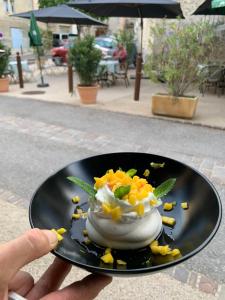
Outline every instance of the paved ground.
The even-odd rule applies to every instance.
[[[149,118],[96,110],[76,106],[48,103],[39,101],[18,99],[1,96],[0,105],[0,138],[1,142],[0,153],[0,199],[2,200],[1,211],[5,216],[3,208],[9,205],[7,214],[12,211],[18,211],[24,216],[24,209],[28,206],[29,200],[36,187],[50,174],[72,161],[91,155],[109,152],[128,151],[146,152],[159,154],[175,158],[195,167],[208,176],[216,186],[223,202],[225,201],[225,145],[224,140],[225,134],[224,130],[219,130]],[[225,281],[225,264],[224,236],[225,230],[223,221],[221,227],[212,243],[198,255],[189,261],[168,271],[163,279],[173,287],[184,289],[183,299],[202,299],[201,293],[197,292],[197,289],[216,296],[216,299],[225,299],[224,285]],[[159,285],[157,285],[157,295],[160,300],[164,294],[169,299],[180,299],[178,291],[177,294],[167,291],[168,286],[162,292]],[[149,295],[143,291],[138,299],[149,299]],[[181,286],[170,278],[174,278],[186,284]],[[127,290],[120,299],[129,299]],[[141,281],[137,280],[137,285],[131,291],[137,290]],[[15,235],[14,227],[7,230]],[[124,286],[117,281],[122,292]],[[154,283],[161,277],[155,276]],[[123,284],[126,288],[130,280]],[[152,278],[148,277],[150,283]],[[190,286],[195,288],[189,290]],[[157,299],[155,295],[152,299]],[[9,202],[14,204],[5,204]]]
[[[134,80],[130,80],[130,86],[126,88],[123,81],[118,81],[115,86],[105,87],[105,86],[99,90],[97,104],[89,106],[94,109],[127,113],[135,115],[160,118],[151,114],[151,95],[160,92],[165,93],[166,91],[165,87],[161,84],[155,84],[145,79],[141,83],[140,101],[133,101],[134,87]],[[40,99],[46,101],[71,104],[80,106],[80,100],[75,92],[72,96],[68,92],[66,69],[59,67],[54,69],[50,68],[51,75],[46,74],[45,79],[50,85],[47,89],[38,89],[36,85],[39,80],[36,73],[36,82],[30,83],[25,83],[24,89],[20,89],[17,85],[11,85],[8,95],[25,98]],[[217,96],[209,91],[203,98],[196,89],[190,91],[192,95],[199,96],[199,100],[195,118],[191,120],[177,119],[175,121],[183,123],[185,122],[203,125],[225,129],[225,95]],[[39,91],[45,94],[26,95],[23,93],[29,93],[35,91]],[[74,81],[74,87],[77,83],[77,79],[75,76]],[[166,119],[165,117],[159,117]]]

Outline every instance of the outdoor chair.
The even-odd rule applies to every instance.
[[[205,91],[211,89],[209,88],[213,88],[215,94],[219,95],[220,88],[222,84],[224,81],[224,67],[222,67],[218,65],[210,65],[203,67],[204,68],[200,71],[200,75],[202,78],[202,80],[199,87],[201,93],[204,95]]]
[[[125,86],[127,87],[129,86],[128,73],[128,64],[127,62],[125,63],[124,64],[123,68],[120,68],[120,70],[117,70],[115,73],[115,80],[124,80],[125,82]]]
[[[108,71],[107,67],[104,65],[100,66],[99,65],[97,76],[96,74],[96,79],[97,83],[101,85],[103,87],[105,84],[108,88],[111,85],[113,85],[113,78],[110,78],[111,74]]]

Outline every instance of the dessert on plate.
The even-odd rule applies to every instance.
[[[90,194],[89,203],[89,209],[86,224],[89,239],[99,245],[115,249],[128,250],[141,248],[148,245],[159,236],[162,230],[162,218],[157,208],[162,203],[160,198],[171,190],[176,180],[171,178],[155,189],[145,178],[135,175],[137,171],[133,168],[126,172],[119,170],[115,171],[109,170],[101,177],[94,177],[95,183],[94,188],[76,177],[67,178],[78,185]]]

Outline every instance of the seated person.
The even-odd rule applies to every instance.
[[[124,65],[126,61],[127,57],[127,52],[125,48],[124,48],[122,44],[118,44],[117,47],[118,48],[114,51],[113,56],[113,58],[118,59],[120,64],[120,65]]]

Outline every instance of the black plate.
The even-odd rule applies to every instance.
[[[213,237],[218,229],[221,220],[222,212],[220,199],[215,189],[208,179],[197,171],[186,165],[170,158],[150,154],[138,153],[114,153],[91,157],[78,161],[72,163],[50,177],[38,188],[31,201],[29,214],[31,226],[43,229],[48,229],[64,227],[68,230],[64,237],[64,239],[53,253],[75,265],[86,269],[92,272],[100,272],[109,273],[112,275],[133,275],[158,271],[182,262],[196,254],[206,246]],[[148,247],[134,251],[113,251],[113,257],[125,260],[128,263],[126,267],[103,264],[99,258],[103,253],[104,249],[91,244],[87,246],[83,242],[83,236],[82,231],[85,225],[85,220],[72,221],[71,217],[77,205],[73,204],[71,200],[73,196],[79,195],[81,199],[79,205],[84,210],[88,210],[87,198],[87,194],[66,179],[67,177],[72,175],[77,176],[92,185],[94,181],[92,177],[101,176],[109,169],[117,169],[120,168],[127,170],[133,167],[139,171],[137,175],[141,176],[146,168],[150,169],[149,181],[153,186],[157,186],[165,180],[172,177],[177,178],[176,187],[164,198],[169,201],[175,201],[178,203],[171,212],[164,212],[161,206],[159,210],[161,214],[176,218],[176,225],[172,228],[164,226],[163,232],[159,239],[160,244],[168,244],[173,248],[179,248],[183,256],[176,259],[169,257],[152,256]],[[165,162],[165,168],[155,169],[150,168],[150,162]],[[186,201],[189,205],[189,209],[185,210],[181,208],[180,203]]]

